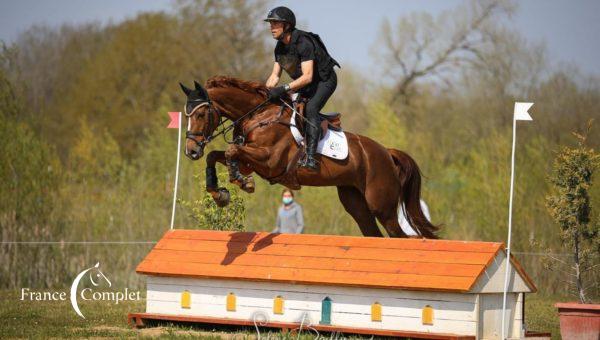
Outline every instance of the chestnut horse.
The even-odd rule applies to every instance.
[[[290,130],[290,121],[292,110],[281,101],[269,100],[267,88],[262,84],[221,76],[208,79],[204,88],[196,82],[193,90],[180,84],[187,97],[185,109],[187,118],[186,155],[193,160],[197,160],[203,156],[205,147],[215,136],[226,132],[225,126],[233,130],[234,142],[230,144],[226,151],[211,151],[207,156],[207,190],[221,207],[229,203],[229,193],[218,185],[215,166],[217,162],[227,165],[231,182],[236,183],[243,191],[254,192],[253,172],[272,183],[278,183],[296,190],[302,185],[313,186],[336,186],[339,198],[345,209],[355,220],[364,236],[383,236],[376,223],[376,218],[391,237],[406,237],[398,222],[399,204],[404,204],[408,222],[418,235],[428,238],[435,238],[438,227],[431,224],[423,214],[420,204],[421,174],[416,162],[404,152],[386,148],[368,137],[346,132],[349,150],[348,156],[344,161],[317,155],[320,165],[318,172],[296,167],[296,162],[304,151],[296,143]]]

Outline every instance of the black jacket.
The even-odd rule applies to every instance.
[[[293,79],[297,79],[301,75],[300,62],[307,60],[314,60],[314,66],[320,80],[325,80],[330,77],[334,66],[340,67],[339,63],[330,56],[324,44],[318,35],[311,32],[301,31],[303,30],[295,29],[292,31],[290,43],[287,45],[280,41],[277,44],[275,50],[275,59],[286,71]]]

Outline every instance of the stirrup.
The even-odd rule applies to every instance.
[[[319,169],[319,162],[313,157],[315,156],[310,156],[307,154],[298,162],[299,166],[299,167],[304,168],[311,170],[316,171]]]

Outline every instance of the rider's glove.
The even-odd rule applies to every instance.
[[[287,86],[277,86],[279,87],[272,88],[269,92],[269,98],[272,99],[277,99],[281,97],[287,92],[286,87]]]

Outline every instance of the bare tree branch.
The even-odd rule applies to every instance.
[[[399,70],[401,75],[395,82],[393,100],[408,96],[410,89],[418,79],[435,76],[447,83],[449,79],[439,76],[444,72],[451,72],[458,67],[485,63],[486,59],[483,52],[484,46],[493,43],[495,39],[494,34],[495,30],[486,28],[499,17],[505,14],[510,14],[512,10],[508,0],[492,0],[488,1],[472,1],[454,10],[443,13],[435,20],[426,14],[416,14],[407,18],[402,18],[398,21],[396,30],[391,30],[389,22],[384,22],[382,29],[382,42],[379,54],[388,65],[386,69],[389,75],[393,77],[394,70]]]

